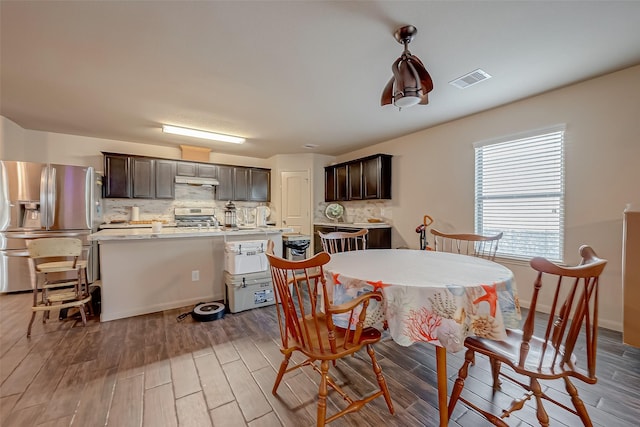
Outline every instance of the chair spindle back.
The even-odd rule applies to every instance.
[[[523,365],[528,355],[529,342],[534,333],[536,304],[545,279],[551,282],[555,279],[554,295],[546,325],[544,335],[539,337],[546,343],[543,347],[538,362],[540,367],[545,358],[551,357],[553,366],[557,363],[571,366],[577,342],[584,326],[585,352],[587,371],[585,375],[581,370],[576,370],[575,376],[588,383],[595,383],[596,351],[597,343],[599,277],[607,262],[597,256],[591,247],[584,245],[579,249],[583,261],[576,267],[564,267],[540,257],[533,258],[530,262],[531,267],[538,272],[534,285],[534,290],[528,316],[523,327],[523,335],[520,364]]]
[[[429,230],[434,237],[434,247],[436,251],[447,252],[473,256],[490,260],[494,260],[498,247],[499,240],[503,237],[503,233],[501,232],[493,236],[486,236],[468,233],[444,233],[434,229]]]
[[[323,233],[319,231],[318,233],[321,239],[323,250],[330,254],[341,252],[357,250],[363,250],[367,248],[367,239],[368,229],[362,229],[354,232],[337,232]]]

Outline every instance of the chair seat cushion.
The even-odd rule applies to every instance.
[[[520,360],[523,331],[514,329],[507,329],[507,339],[499,341],[473,336],[468,337],[465,341],[465,346],[475,351],[497,359],[509,365],[517,372],[541,378],[551,379],[566,376],[568,371],[576,370],[576,358],[574,354],[566,364],[562,362],[564,348],[560,348],[558,356],[554,358],[556,352],[551,342],[547,342],[545,347],[545,341],[534,336],[529,343],[529,349],[525,354],[524,360]]]
[[[75,269],[73,265],[73,261],[61,261],[42,263],[37,265],[37,271],[43,273],[48,273],[69,271],[73,271],[86,268],[87,264],[86,260],[77,261]]]

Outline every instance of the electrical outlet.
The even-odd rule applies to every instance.
[[[198,281],[200,280],[199,275],[199,270],[193,270],[192,273],[192,281]]]

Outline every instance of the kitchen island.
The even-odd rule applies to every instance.
[[[274,240],[276,254],[282,254],[282,233],[293,231],[287,228],[268,227],[242,230],[218,230],[213,227],[196,227],[190,228],[164,227],[158,232],[145,228],[105,229],[90,235],[88,239],[99,242],[101,281],[101,322],[197,304],[201,302],[218,301],[225,299],[224,271],[225,267],[224,243],[251,240]]]

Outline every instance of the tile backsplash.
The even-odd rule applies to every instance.
[[[107,223],[116,220],[131,220],[131,208],[136,205],[139,209],[139,219],[143,221],[155,219],[169,221],[173,221],[175,208],[182,207],[211,207],[216,209],[216,215],[219,220],[224,220],[224,206],[227,201],[214,200],[214,189],[210,187],[202,187],[186,185],[176,185],[175,196],[174,200],[150,199],[103,199],[103,222]],[[254,207],[266,204],[255,202],[234,202],[236,208],[247,207]]]
[[[139,219],[143,221],[155,219],[169,221],[174,221],[174,208],[183,207],[210,207],[215,208],[218,219],[224,219],[224,206],[227,201],[214,200],[214,189],[209,187],[202,187],[186,185],[176,185],[175,199],[171,200],[155,199],[103,199],[103,222],[110,222],[116,220],[123,220],[127,221],[131,219],[131,208],[136,205],[139,209]],[[369,200],[367,201],[355,201],[339,202],[345,209],[344,222],[365,222],[370,218],[377,218],[392,224],[391,200]],[[321,202],[316,205],[314,213],[314,222],[324,222],[328,220],[324,213],[328,202]],[[237,208],[248,207],[253,207],[266,204],[255,202],[234,202]],[[274,206],[267,204],[272,210],[271,218],[274,218]]]
[[[392,217],[391,200],[365,200],[361,201],[347,201],[338,203],[344,207],[344,212],[343,222],[365,222],[370,218],[375,218],[380,219],[387,223],[392,224]],[[314,214],[314,222],[325,222],[329,220],[325,215],[325,210],[329,202],[319,202],[316,207]]]

